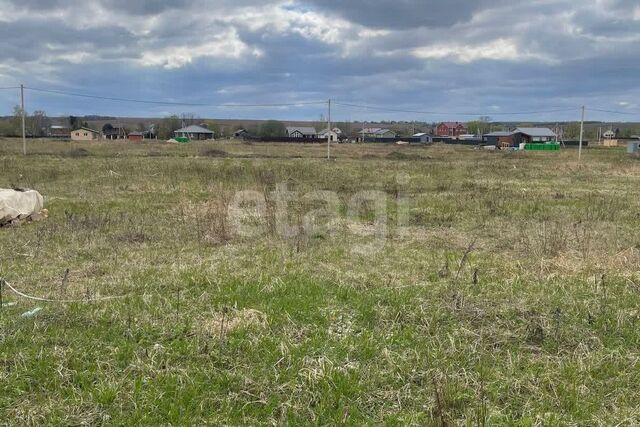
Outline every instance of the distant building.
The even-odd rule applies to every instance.
[[[517,128],[513,133],[512,137],[513,139],[514,145],[518,145],[522,143],[541,143],[552,142],[557,141],[557,136],[554,132],[547,128]]]
[[[316,129],[312,127],[287,127],[286,129],[288,138],[310,139],[314,139],[318,138],[318,135]]]
[[[109,123],[103,126],[103,138],[107,140],[120,140],[127,139],[127,131],[124,125],[119,124],[113,125]]]
[[[436,135],[439,137],[447,137],[456,138],[462,135],[468,134],[468,130],[467,126],[463,123],[457,122],[442,122],[437,126],[436,131]]]
[[[512,136],[512,132],[502,131],[493,132],[483,135],[483,142],[489,145],[502,146],[511,146],[513,143]]]
[[[420,143],[433,143],[433,135],[431,135],[427,133],[417,133],[413,135],[414,140],[415,139],[419,139],[420,141]]]
[[[518,128],[512,132],[494,132],[483,136],[483,141],[489,145],[495,145],[499,147],[506,147],[519,146],[520,144],[557,142],[557,136],[554,132],[547,128]]]
[[[145,138],[145,132],[132,132],[128,134],[128,139],[131,141],[143,141]]]
[[[249,132],[247,130],[243,129],[238,129],[240,130],[236,130],[233,135],[235,139],[236,138],[245,138],[249,136]]]
[[[74,141],[92,141],[100,139],[101,133],[92,129],[83,127],[78,129],[71,132],[71,139]]]
[[[341,139],[342,139],[343,134],[341,129],[337,128],[333,128],[330,133],[328,129],[324,130],[318,134],[318,138],[324,139],[328,139],[328,135],[330,134],[330,141],[333,142],[337,142]]]
[[[174,133],[175,137],[189,138],[191,140],[210,140],[214,139],[215,133],[212,131],[201,126],[196,125],[192,125],[176,130]]]
[[[395,138],[398,136],[395,132],[385,128],[364,128],[358,133],[360,141],[365,141],[373,139],[378,139]]]
[[[71,137],[71,132],[70,128],[66,126],[53,125],[49,127],[48,133],[48,137],[53,138],[63,138],[67,139]]]

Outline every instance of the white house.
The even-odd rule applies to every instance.
[[[318,138],[325,139],[327,139],[329,134],[330,136],[330,141],[333,142],[337,142],[341,139],[342,133],[341,129],[337,128],[333,128],[330,133],[328,129],[324,129],[323,131],[318,134]]]

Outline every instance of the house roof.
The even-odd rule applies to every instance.
[[[92,129],[85,127],[81,127],[73,131],[83,130],[98,134],[100,134],[100,132],[93,129]]]
[[[517,128],[513,133],[521,133],[533,137],[556,137],[556,134],[548,128]]]
[[[512,132],[502,131],[496,131],[483,135],[487,137],[492,137],[509,136],[513,134]]]
[[[341,129],[337,128],[333,128],[331,131],[337,135],[341,135],[342,133]],[[321,135],[325,135],[329,132],[328,129],[324,129],[318,134]]]
[[[177,130],[173,133],[185,133],[204,134],[214,134],[214,132],[210,130],[200,126],[196,125],[191,125]]]
[[[298,132],[302,134],[303,135],[316,135],[317,133],[316,129],[312,127],[287,127],[287,132],[288,134],[292,134]]]
[[[146,132],[142,132],[137,131],[133,132],[131,132],[130,131],[129,136],[143,136],[147,133]]]
[[[465,126],[465,124],[460,122],[442,122],[441,125],[444,125],[450,128],[456,128],[460,126]]]
[[[363,128],[359,133],[369,134],[373,134],[378,132],[382,128]]]
[[[390,133],[388,132],[395,133],[389,129],[383,128],[366,128],[361,131],[358,133],[365,134],[381,134]]]
[[[417,133],[413,135],[413,137],[417,137],[417,138],[425,136],[430,136],[430,134],[422,132],[421,133]]]

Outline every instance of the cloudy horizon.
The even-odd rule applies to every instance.
[[[212,118],[317,120],[325,111],[324,105],[230,108],[213,107],[222,104],[294,104],[331,99],[344,103],[373,106],[390,110],[386,112],[336,104],[333,113],[336,120],[469,120],[463,113],[491,116],[498,120],[578,120],[580,106],[630,113],[590,112],[590,120],[638,121],[638,71],[640,63],[640,6],[632,0],[586,0],[580,4],[567,0],[526,1],[522,0],[349,1],[159,0],[135,1],[113,0],[0,0],[0,45],[4,54],[0,63],[0,87],[20,85],[110,97],[211,105],[186,107],[90,99],[27,91],[27,111],[44,110],[50,115],[85,114],[154,117],[184,112]],[[0,115],[10,114],[18,100],[16,91],[1,90]],[[514,112],[541,112],[527,115],[508,115]]]

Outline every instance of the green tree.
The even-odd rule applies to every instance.
[[[209,130],[213,131],[216,137],[218,137],[222,136],[222,131],[220,126],[215,122],[211,120],[206,120],[208,121],[205,121],[206,126]]]
[[[269,120],[263,124],[260,128],[260,136],[265,137],[281,137],[286,136],[286,126],[282,122],[274,120]]]
[[[12,123],[13,133],[15,135],[21,135],[22,133],[22,114],[23,110],[20,106],[16,105],[14,108],[13,113]],[[25,110],[25,112],[25,121],[27,114]]]
[[[47,116],[46,112],[41,110],[37,110],[30,116],[27,122],[27,126],[30,134],[36,137],[41,137],[46,135],[50,122],[49,118]]]
[[[76,130],[83,126],[82,125],[80,118],[79,118],[75,116],[69,116],[69,125],[71,129],[72,130]]]
[[[157,134],[158,138],[166,140],[170,139],[174,137],[174,131],[182,127],[182,120],[178,116],[174,115],[173,116],[167,117],[161,120],[157,127]]]
[[[0,119],[0,136],[16,136],[19,134],[17,134],[13,119]]]
[[[485,116],[481,116],[478,120],[472,121],[467,123],[468,132],[477,135],[481,135],[485,134],[489,132],[491,127],[491,117]]]
[[[569,140],[575,139],[579,138],[580,132],[580,124],[576,122],[572,122],[564,126],[563,133],[563,135],[564,139]]]

